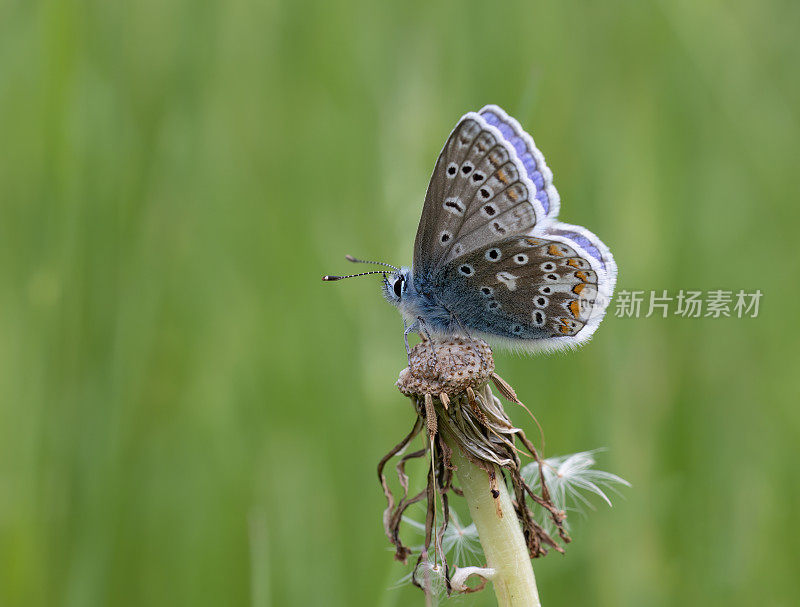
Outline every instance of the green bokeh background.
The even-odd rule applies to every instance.
[[[766,1],[556,2],[551,3],[246,1],[0,2],[0,606],[423,605],[422,593],[409,587],[386,590],[408,571],[392,561],[381,526],[382,499],[374,464],[411,424],[412,410],[392,385],[405,362],[399,314],[381,300],[376,279],[323,285],[320,275],[346,271],[345,252],[408,264],[424,191],[437,153],[459,115],[488,103],[499,103],[533,133],[556,175],[564,220],[587,225],[612,248],[620,267],[619,289],[762,289],[761,313],[757,319],[607,318],[589,346],[573,354],[532,357],[498,354],[498,367],[543,423],[549,455],[605,446],[600,464],[634,483],[614,505],[575,519],[569,552],[534,563],[545,606],[797,605],[800,532],[798,301],[799,3]],[[452,604],[493,605],[491,591]],[[535,436],[531,420],[513,410],[514,419]]]

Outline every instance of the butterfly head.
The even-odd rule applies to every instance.
[[[398,307],[413,288],[413,284],[411,274],[411,269],[404,267],[392,273],[385,275],[383,283],[383,293],[386,300]]]
[[[383,262],[368,261],[357,259],[349,255],[345,258],[352,263],[365,263],[385,266],[393,270],[378,270],[343,276],[327,275],[323,277],[323,281],[336,281],[348,278],[379,274],[383,275],[383,283],[382,287],[384,296],[389,302],[396,306],[400,307],[402,302],[414,291],[412,278],[410,269],[406,267],[399,267]]]

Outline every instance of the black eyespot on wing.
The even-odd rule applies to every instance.
[[[459,216],[463,216],[465,209],[464,205],[458,197],[450,197],[445,200],[443,204],[446,210],[447,208],[450,212]]]

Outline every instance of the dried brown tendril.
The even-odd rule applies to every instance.
[[[382,458],[377,473],[388,503],[383,516],[385,532],[395,548],[395,558],[405,563],[412,552],[400,539],[400,525],[404,512],[413,504],[425,500],[427,505],[424,546],[417,560],[411,581],[422,589],[415,573],[435,540],[438,547],[449,522],[449,493],[462,494],[453,484],[452,445],[456,445],[469,460],[488,474],[488,491],[498,498],[497,482],[509,482],[514,494],[513,504],[524,535],[530,558],[547,555],[549,547],[559,552],[564,550],[534,519],[528,500],[546,510],[563,542],[568,543],[570,539],[564,528],[565,513],[557,508],[551,500],[542,470],[543,462],[534,446],[521,429],[514,426],[506,414],[500,401],[491,391],[490,380],[507,400],[524,407],[511,387],[495,373],[492,351],[484,341],[460,338],[425,340],[410,350],[409,367],[401,372],[396,385],[400,391],[411,399],[417,415],[410,432]],[[409,479],[405,469],[409,460],[425,457],[429,452],[432,458],[425,490],[409,497]],[[540,493],[536,493],[522,478],[518,443],[537,461],[539,468]],[[395,468],[402,493],[396,496],[390,488],[384,470],[388,461],[396,456],[400,456]],[[428,439],[424,448],[404,455],[404,450],[425,427]],[[448,595],[452,590],[450,568],[440,551],[444,566],[445,585]],[[438,529],[433,529],[438,497],[444,517]],[[496,479],[496,466],[500,469],[502,478]]]

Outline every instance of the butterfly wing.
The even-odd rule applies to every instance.
[[[487,105],[478,112],[488,124],[497,128],[505,139],[514,149],[529,178],[536,187],[535,197],[540,202],[547,217],[557,217],[560,206],[560,197],[553,183],[552,173],[546,163],[543,155],[536,146],[531,136],[523,130],[519,122],[505,113],[502,109],[495,105]]]
[[[557,221],[553,221],[544,227],[542,233],[551,238],[555,238],[572,246],[576,246],[585,252],[588,258],[606,278],[606,289],[610,298],[616,283],[617,267],[612,254],[608,248],[598,237],[582,226],[571,225]]]
[[[546,215],[540,200],[536,198],[536,189],[511,142],[505,138],[500,130],[477,113],[469,113],[462,117],[448,139],[438,158],[428,189],[415,243],[414,256],[414,271],[416,276],[429,277],[441,266],[458,257],[477,249],[482,244],[529,231]]]
[[[617,268],[609,249],[589,230],[557,221],[561,201],[552,181],[552,173],[530,136],[499,107],[491,105],[462,117],[441,152],[433,172],[415,242],[413,279],[448,311],[455,329],[511,346],[531,350],[569,348],[588,340],[603,318],[616,284]]]
[[[566,235],[551,234],[546,236],[520,236],[502,239],[479,248],[452,260],[433,276],[434,291],[440,302],[469,333],[508,346],[529,350],[554,350],[573,347],[589,339],[604,316],[615,283],[606,259],[608,270],[582,246]],[[599,253],[605,247],[592,233],[575,226],[568,226],[579,236]]]

